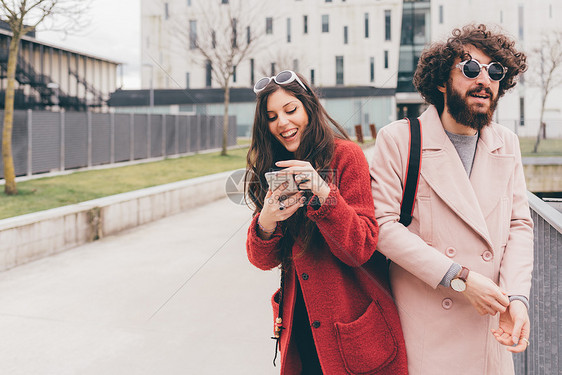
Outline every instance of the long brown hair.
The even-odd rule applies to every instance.
[[[349,139],[344,129],[333,119],[329,115],[321,104],[317,95],[306,81],[303,76],[297,74],[300,79],[309,90],[305,90],[296,80],[288,84],[278,85],[272,80],[263,90],[258,93],[251,142],[247,157],[247,172],[245,178],[246,202],[249,206],[254,208],[254,214],[259,213],[263,207],[265,197],[268,190],[268,185],[265,179],[265,173],[275,169],[275,162],[282,160],[294,159],[307,161],[319,172],[328,171],[331,165],[335,147],[335,138]],[[298,149],[293,153],[288,152],[285,148],[271,133],[269,129],[269,120],[267,114],[267,104],[269,96],[278,90],[282,90],[295,97],[301,102],[308,116],[309,122],[303,131]],[[304,252],[308,250],[315,244],[320,234],[315,224],[306,217],[306,206],[301,208],[292,216],[281,224],[285,234],[281,243],[282,253],[288,255],[293,243],[298,240]],[[327,181],[333,177],[321,175]],[[280,261],[283,261],[284,254],[280,254]],[[310,198],[310,192],[305,197]]]

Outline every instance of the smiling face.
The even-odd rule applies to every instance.
[[[294,96],[280,88],[268,96],[267,103],[267,116],[269,123],[269,129],[272,135],[290,152],[295,152],[298,148],[302,138],[302,134],[309,121],[308,116],[302,102]]]
[[[459,57],[455,62],[451,71],[449,80],[444,87],[439,88],[445,95],[445,107],[447,111],[457,123],[479,130],[490,123],[498,101],[499,82],[491,80],[485,67],[478,77],[471,79],[464,76],[461,70],[455,67],[461,60]],[[488,64],[493,60],[474,46],[468,45],[464,49],[474,59],[478,61],[482,64]]]

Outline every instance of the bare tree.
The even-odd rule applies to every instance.
[[[12,140],[14,101],[17,62],[20,40],[25,34],[36,29],[39,24],[51,22],[49,26],[58,26],[57,29],[71,30],[73,25],[77,25],[81,20],[79,16],[89,5],[89,1],[51,0],[0,0],[0,17],[6,21],[11,28],[12,34],[9,49],[7,72],[7,82],[5,94],[5,108],[2,138],[2,157],[4,169],[5,189],[5,194],[10,195],[18,194],[15,179],[15,173],[11,146]]]
[[[212,77],[224,91],[224,106],[223,127],[222,148],[221,155],[227,155],[228,135],[228,119],[230,99],[230,87],[235,68],[241,63],[249,58],[264,35],[258,28],[255,19],[263,19],[257,16],[264,3],[260,2],[238,1],[233,1],[223,4],[218,1],[203,2],[199,9],[200,16],[197,20],[197,30],[186,30],[190,33],[186,39],[189,44],[189,48],[196,52],[195,62],[202,67],[211,67]]]
[[[288,48],[282,49],[277,46],[268,54],[268,60],[263,62],[257,69],[260,74],[264,76],[270,76],[284,70],[292,70],[298,73],[303,73],[300,66],[303,65],[304,60],[302,56],[297,57],[292,48]]]
[[[541,42],[536,48],[532,49],[531,56],[532,62],[531,67],[530,83],[535,86],[539,87],[541,95],[541,109],[539,123],[539,128],[533,152],[537,152],[541,138],[544,138],[545,130],[544,116],[546,101],[548,96],[551,91],[562,84],[562,30],[551,31],[543,32],[541,36]]]

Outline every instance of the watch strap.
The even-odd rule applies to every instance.
[[[466,283],[470,271],[467,267],[463,266],[462,266],[461,270],[457,278],[460,279]]]

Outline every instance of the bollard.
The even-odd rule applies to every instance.
[[[372,138],[374,141],[376,138],[377,133],[376,129],[375,124],[371,124],[369,125],[370,129]]]
[[[364,143],[363,135],[362,130],[362,126],[360,125],[356,125],[355,128],[356,138],[359,143]]]

